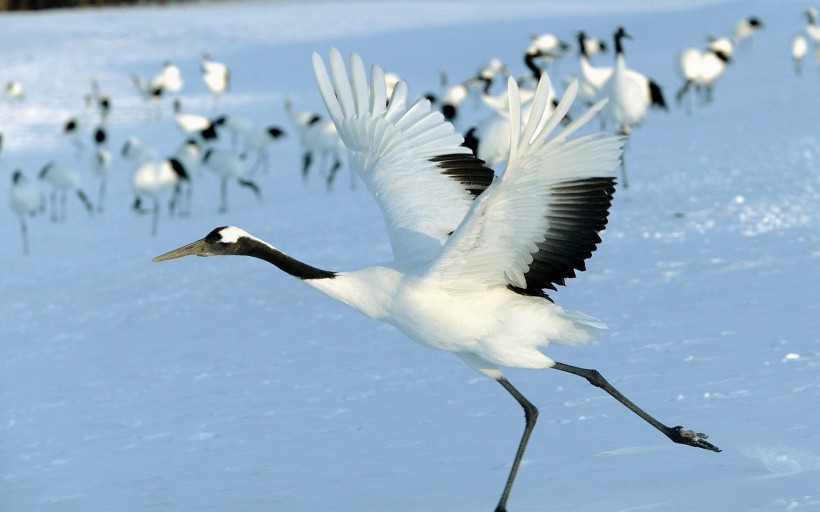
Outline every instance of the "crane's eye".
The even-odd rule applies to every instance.
[[[205,237],[205,241],[209,243],[214,243],[222,241],[222,236],[221,231],[227,227],[223,226],[214,229]]]

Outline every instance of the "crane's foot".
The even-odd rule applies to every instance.
[[[675,443],[683,444],[716,452],[721,452],[722,450],[714,445],[706,441],[708,435],[702,433],[698,433],[692,430],[686,430],[681,426],[676,426],[671,429],[667,435]]]

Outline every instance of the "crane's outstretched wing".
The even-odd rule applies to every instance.
[[[331,47],[329,60],[330,74],[320,56],[313,53],[313,66],[321,95],[342,140],[351,153],[350,162],[375,198],[385,218],[395,258],[399,260],[429,260],[437,256],[448,237],[464,218],[473,201],[493,180],[493,172],[461,145],[463,139],[441,113],[432,110],[429,100],[421,99],[407,106],[407,86],[401,81],[387,99],[384,71],[376,66],[372,66],[369,85],[363,62],[357,54],[351,54],[349,79],[340,52]]]
[[[546,297],[545,288],[552,289],[585,268],[585,263],[601,240],[598,233],[605,227],[615,185],[615,173],[624,142],[624,138],[591,134],[568,140],[569,136],[588,121],[602,108],[605,101],[599,102],[555,135],[548,138],[569,109],[578,89],[577,82],[572,83],[554,112],[549,115],[548,102],[549,80],[545,73],[538,84],[529,118],[522,128],[520,99],[515,81],[509,80],[511,147],[510,159],[502,178],[494,183],[475,201],[466,217],[447,242],[439,258],[430,265],[427,273],[438,277],[443,285],[455,289],[506,286],[522,294]]]

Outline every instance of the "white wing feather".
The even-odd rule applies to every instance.
[[[545,73],[538,85],[529,118],[521,129],[521,104],[515,80],[508,81],[512,145],[508,165],[501,179],[493,183],[475,202],[462,223],[447,242],[440,257],[429,266],[428,276],[437,276],[443,285],[452,289],[481,289],[493,286],[510,286],[527,289],[526,275],[540,243],[544,241],[551,227],[548,217],[555,204],[561,186],[593,178],[613,178],[624,142],[623,138],[593,134],[567,140],[568,136],[586,123],[605,103],[601,101],[553,137],[547,138],[569,109],[577,91],[577,83],[573,82],[552,114],[547,113],[549,81]]]
[[[357,54],[351,54],[349,78],[339,51],[331,47],[329,61],[330,75],[320,55],[313,53],[313,66],[321,96],[342,140],[351,153],[351,165],[374,196],[384,216],[396,260],[430,260],[439,254],[448,236],[464,218],[473,201],[471,194],[459,181],[443,174],[432,158],[456,154],[469,154],[470,150],[460,145],[464,140],[439,112],[432,111],[430,102],[422,99],[407,107],[407,86],[403,83],[397,84],[388,102],[383,69],[373,65],[369,85],[363,62]]]

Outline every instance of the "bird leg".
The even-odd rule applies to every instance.
[[[674,442],[717,452],[722,451],[717,447],[706,441],[707,435],[690,430],[685,430],[682,426],[668,427],[657,420],[638,407],[615,388],[596,370],[586,369],[564,364],[556,361],[552,368],[585,378],[593,386],[601,388],[629,409],[665,435]]]
[[[337,173],[341,166],[341,162],[338,158],[334,156],[333,163],[329,170],[328,169],[328,174],[326,180],[326,184],[328,192],[330,192]]]
[[[67,190],[62,190],[59,194],[59,206],[58,221],[65,222],[67,215]]]
[[[692,80],[686,80],[679,90],[677,91],[675,96],[677,105],[680,106],[684,100],[688,100],[686,104],[686,111],[687,115],[691,115],[692,111],[692,95],[688,94],[691,88],[695,85]]]
[[[58,202],[56,189],[52,191],[50,195],[51,213],[50,219],[52,223],[56,223],[58,220],[58,214],[57,210],[58,210],[57,202]]]
[[[237,182],[240,186],[251,189],[251,190],[255,195],[258,200],[262,201],[261,191],[258,185],[254,182],[250,180],[242,179],[238,179]]]
[[[25,221],[25,217],[22,215],[20,215],[20,225],[22,234],[23,246],[23,251],[24,255],[29,255],[28,236],[27,225]]]
[[[101,177],[98,191],[97,206],[97,212],[102,214],[103,210],[103,205],[106,188],[106,179]]]
[[[309,151],[305,151],[302,156],[302,176],[303,182],[307,181],[309,169],[311,165],[312,161],[312,153]]]
[[[188,216],[191,214],[192,206],[192,185],[189,180],[185,188],[185,206],[183,211],[181,208],[180,216]]]
[[[155,196],[153,200],[152,217],[152,226],[151,235],[156,236],[158,231],[159,209],[159,201]]]
[[[77,196],[84,206],[89,215],[93,215],[94,208],[92,204],[86,195],[81,189],[77,189],[76,192]]]
[[[506,512],[506,504],[516,475],[527,444],[538,417],[538,409],[531,403],[508,381],[502,376],[497,380],[518,402],[524,408],[525,418],[525,428],[516,453],[504,490],[496,508],[494,512]]]
[[[227,212],[227,187],[228,181],[226,176],[221,179],[220,190],[220,205],[218,211],[219,213],[223,213]]]
[[[169,216],[173,217],[175,215],[177,203],[179,200],[181,192],[181,186],[178,181],[174,186],[172,192],[171,198],[168,204]]]

